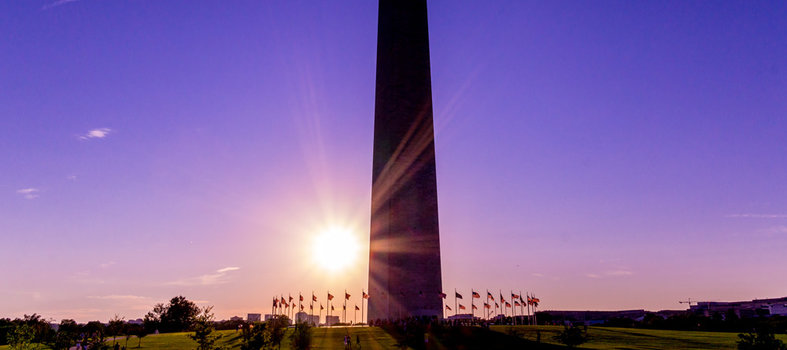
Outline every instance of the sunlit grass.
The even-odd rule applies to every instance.
[[[581,345],[581,348],[596,349],[726,349],[737,349],[738,332],[714,332],[682,331],[624,328],[596,327],[588,327],[588,333],[590,340],[586,343]],[[560,326],[492,326],[490,329],[509,334],[512,329],[526,339],[536,341],[538,330],[541,334],[541,342],[553,344],[560,344],[552,338],[564,328]],[[787,343],[787,334],[781,334],[776,337]]]

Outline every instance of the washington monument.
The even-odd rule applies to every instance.
[[[374,134],[373,173],[370,244],[368,319],[397,319],[412,316],[442,316],[442,302],[440,294],[442,290],[432,102],[426,0],[380,0],[379,8]]]

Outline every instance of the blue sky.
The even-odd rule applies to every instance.
[[[178,293],[215,308],[218,318],[268,310],[271,295],[365,288],[370,198],[377,7],[375,1],[236,1],[232,2],[73,0],[0,2],[0,257],[0,316],[15,317],[36,312],[46,317],[106,320],[115,314],[134,319]],[[685,298],[726,300],[784,296],[783,267],[787,265],[787,188],[786,129],[787,7],[784,2],[472,1],[429,1],[429,11],[444,289],[510,289],[536,292],[546,309],[676,309]],[[351,231],[363,248],[352,268],[328,272],[312,258],[314,236],[337,225]]]

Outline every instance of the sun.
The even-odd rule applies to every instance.
[[[312,249],[312,255],[315,261],[316,265],[333,272],[340,271],[350,266],[357,260],[360,248],[357,237],[348,229],[340,228],[330,228],[319,233],[314,239]]]

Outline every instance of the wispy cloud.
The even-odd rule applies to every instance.
[[[92,299],[107,300],[111,300],[134,301],[149,300],[152,298],[142,296],[132,295],[105,295],[103,296],[88,296],[88,298]]]
[[[89,131],[85,134],[80,136],[79,137],[80,140],[87,140],[96,138],[101,139],[102,139],[108,136],[113,130],[109,128],[96,128],[98,129],[93,129]]]
[[[202,286],[223,284],[229,282],[229,273],[241,269],[238,267],[227,267],[219,269],[214,273],[206,274],[201,276],[182,279],[174,281],[167,283],[168,285],[189,286]]]
[[[633,275],[632,271],[621,269],[619,270],[609,270],[599,273],[588,273],[584,275],[587,277],[596,279],[610,277],[624,277]]]
[[[629,276],[633,274],[631,271],[625,270],[613,270],[609,271],[606,271],[605,274],[609,276]]]
[[[103,263],[99,264],[99,267],[103,269],[109,268],[111,266],[116,264],[116,262],[114,261],[110,261]]]
[[[48,10],[59,6],[78,1],[79,0],[58,0],[48,4],[44,5],[41,10]]]
[[[755,218],[770,219],[774,219],[787,218],[787,214],[761,214],[745,213],[743,214],[731,214],[726,216],[726,217],[731,218]]]
[[[39,197],[38,192],[39,194],[40,190],[36,188],[23,188],[25,189],[20,189],[16,191],[17,193],[21,195],[26,199],[34,199]]]

